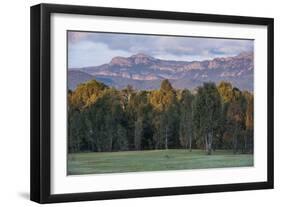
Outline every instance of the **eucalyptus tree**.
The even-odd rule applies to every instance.
[[[196,133],[197,139],[201,139],[205,146],[205,150],[209,156],[212,152],[213,148],[213,143],[216,132],[220,123],[221,107],[221,100],[220,95],[215,84],[213,83],[204,83],[203,86],[198,88],[196,97],[193,103],[193,107],[194,111],[193,116],[193,122]]]
[[[179,131],[179,137],[181,146],[187,149],[188,147],[191,152],[192,144],[193,133],[192,126],[192,102],[194,97],[189,90],[186,89],[181,92],[181,93],[179,101],[180,103],[180,112],[179,117],[180,115],[179,126],[180,124]]]

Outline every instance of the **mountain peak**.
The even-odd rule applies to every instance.
[[[153,57],[143,53],[138,53],[134,55],[133,55],[129,58],[133,63],[138,65],[139,64],[147,65],[151,63],[151,62],[155,60],[155,58],[153,58]]]
[[[138,53],[133,55],[132,54],[131,58],[154,58],[144,53]]]
[[[236,56],[239,58],[253,58],[253,52],[249,51],[247,52],[242,52]]]
[[[147,64],[152,63],[150,62],[156,59],[146,54],[142,53],[138,53],[126,58],[128,57],[122,57],[118,56],[113,58],[112,59],[110,63],[112,65],[117,65],[125,67],[125,66],[129,67],[135,64]]]
[[[112,65],[126,66],[130,66],[131,64],[131,60],[130,62],[129,58],[119,56],[112,58],[112,59],[110,63]]]

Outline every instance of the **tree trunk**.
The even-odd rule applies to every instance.
[[[247,135],[244,135],[244,153],[247,153]]]
[[[237,152],[237,125],[235,128],[233,139],[233,153],[236,154]]]
[[[76,150],[77,152],[80,151],[80,145],[78,135],[76,139],[77,141],[76,146]]]
[[[167,131],[167,127],[165,127],[165,148],[167,151],[168,147],[168,142]]]
[[[212,138],[212,133],[208,133],[207,137],[208,143],[208,155],[211,155],[212,151],[212,142],[213,136]]]
[[[207,133],[205,136],[205,150],[207,154],[208,151],[208,144]]]
[[[192,149],[192,138],[190,134],[189,139],[189,150],[191,153]]]

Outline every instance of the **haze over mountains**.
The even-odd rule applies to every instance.
[[[198,61],[178,61],[158,59],[141,53],[127,57],[114,57],[109,63],[98,66],[78,68],[69,68],[68,73],[68,88],[74,90],[77,86],[79,84],[92,79],[100,81],[109,86],[113,86],[119,89],[126,87],[128,85],[132,85],[135,89],[144,90],[158,89],[162,80],[165,79],[169,79],[173,86],[173,87],[182,89],[184,88],[193,89],[199,86],[204,82],[212,81],[217,83],[223,80],[231,82],[235,86],[242,90],[246,90],[253,91],[253,79],[254,61],[252,52],[243,52],[236,56],[232,57],[228,57],[216,58],[212,60]]]

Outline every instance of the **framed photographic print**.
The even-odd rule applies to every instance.
[[[94,7],[46,4],[41,4],[31,7],[31,200],[42,203],[95,200],[185,194],[261,189],[273,189],[273,19],[269,18],[201,14],[160,11]]]

